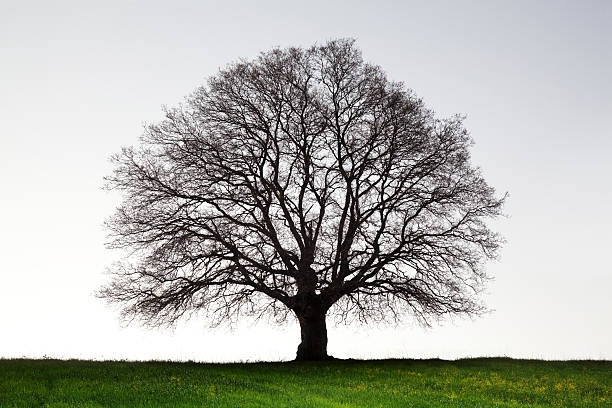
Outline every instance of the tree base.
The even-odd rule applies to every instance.
[[[296,362],[313,361],[335,361],[342,360],[330,355],[311,357],[307,356],[303,356],[297,355],[294,361]]]

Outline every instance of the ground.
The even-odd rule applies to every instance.
[[[369,407],[605,407],[612,408],[612,361],[580,361],[554,362],[535,360],[496,359],[470,359],[454,361],[432,360],[333,361],[317,363],[293,363],[208,364],[160,362],[112,362],[37,360],[0,360],[0,407],[174,407]]]

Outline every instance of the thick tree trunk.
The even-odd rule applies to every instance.
[[[296,360],[301,361],[326,360],[330,358],[327,354],[327,330],[326,326],[325,313],[310,314],[307,316],[297,317],[300,324],[301,332],[301,342],[298,347],[297,351]]]

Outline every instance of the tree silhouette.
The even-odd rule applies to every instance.
[[[145,128],[140,148],[128,147],[113,157],[115,172],[107,178],[108,188],[123,192],[123,202],[109,222],[112,248],[128,248],[131,255],[112,269],[113,279],[98,295],[123,306],[124,315],[155,325],[172,323],[188,312],[202,311],[215,322],[233,320],[243,315],[271,315],[281,322],[293,314],[301,324],[301,339],[297,360],[328,359],[326,317],[332,314],[341,319],[377,320],[398,318],[408,313],[422,321],[447,314],[477,314],[483,310],[477,296],[488,276],[482,269],[483,261],[496,255],[501,240],[484,222],[499,215],[505,197],[498,197],[470,161],[471,138],[458,117],[440,120],[403,84],[390,81],[380,67],[364,62],[353,40],[340,39],[308,48],[272,49],[252,61],[240,61],[225,68],[187,98],[181,107],[165,110],[165,120]]]

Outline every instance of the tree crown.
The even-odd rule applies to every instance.
[[[482,267],[486,259],[495,257],[502,239],[486,226],[487,219],[500,215],[504,197],[498,197],[470,160],[471,139],[460,118],[437,119],[412,92],[398,82],[389,81],[381,68],[364,62],[353,40],[337,40],[309,48],[274,49],[251,61],[242,61],[229,65],[190,95],[182,106],[166,110],[164,121],[146,127],[141,146],[125,148],[113,157],[115,172],[107,178],[108,187],[123,192],[124,201],[107,223],[112,237],[111,247],[132,249],[132,258],[114,268],[114,279],[99,295],[123,304],[125,313],[153,323],[172,322],[190,310],[203,310],[223,321],[243,313],[259,315],[270,313],[282,321],[291,310],[299,317],[313,309],[332,312],[341,319],[355,317],[361,320],[395,318],[407,312],[426,322],[428,317],[454,313],[476,314],[483,310],[476,297],[487,277]]]

